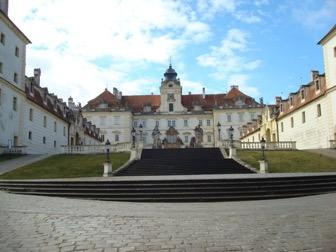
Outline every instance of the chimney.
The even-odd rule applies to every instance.
[[[319,75],[319,71],[315,70],[311,70],[311,76],[312,82],[316,77],[317,76]]]
[[[114,87],[113,88],[113,95],[117,96],[118,94],[118,89]]]
[[[0,0],[0,10],[8,16],[8,0]]]
[[[260,99],[259,97],[259,102],[262,106],[264,104],[263,99],[263,97],[262,97]]]
[[[276,105],[280,104],[282,100],[281,96],[277,96],[275,97]]]
[[[203,87],[202,92],[202,96],[204,100],[205,98],[205,87]]]
[[[234,88],[239,90],[239,86],[237,85],[231,85],[230,88],[233,89],[234,89]]]
[[[40,68],[36,68],[35,70],[34,68],[34,79],[37,86],[40,86],[41,69]]]
[[[188,94],[191,95],[191,92],[189,90]]]

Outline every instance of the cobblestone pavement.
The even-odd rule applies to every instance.
[[[336,194],[329,194],[298,198],[262,201],[208,203],[133,203],[109,202],[17,195],[0,192],[0,251],[119,251],[172,251],[259,251],[336,251]]]

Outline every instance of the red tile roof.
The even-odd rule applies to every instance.
[[[209,94],[205,95],[204,100],[202,94],[194,94],[182,95],[182,105],[188,109],[188,110],[192,110],[195,105],[200,105],[204,111],[211,111],[216,107],[220,107],[235,106],[235,101],[240,100],[245,104],[249,106],[258,106],[259,104],[252,98],[248,96],[241,92],[238,88],[234,87],[226,94]],[[150,104],[153,112],[157,110],[160,106],[160,95],[146,95],[126,96],[122,96],[119,101],[116,96],[106,89],[106,90],[95,98],[89,101],[87,105],[84,106],[83,110],[97,109],[99,105],[103,103],[108,104],[108,108],[129,108],[133,112],[142,112],[145,105]]]

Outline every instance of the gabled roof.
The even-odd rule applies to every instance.
[[[336,25],[334,25],[331,29],[318,43],[318,45],[322,45],[326,43],[332,36],[332,35],[336,35]]]
[[[13,29],[18,33],[20,37],[26,44],[30,44],[31,42],[27,36],[22,32],[8,16],[1,10],[0,11],[0,18],[1,18],[6,22],[9,27]]]
[[[193,110],[195,106],[199,106],[205,111],[211,111],[217,107],[233,107],[236,105],[236,101],[241,100],[245,105],[252,106],[257,106],[259,105],[252,97],[248,96],[241,92],[238,88],[234,87],[226,94],[222,93],[218,94],[208,94],[203,96],[203,94],[192,94],[182,95],[182,105],[188,109],[189,111]],[[151,108],[151,112],[155,112],[159,108],[161,103],[161,99],[160,95],[144,95],[126,96],[118,97],[106,89],[106,90],[95,98],[89,101],[88,104],[83,107],[84,110],[97,109],[100,104],[104,103],[108,105],[108,108],[119,108],[130,109],[133,113],[142,112],[145,106],[150,104]]]

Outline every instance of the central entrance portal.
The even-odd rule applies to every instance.
[[[178,137],[179,133],[174,127],[170,127],[166,132],[166,136],[168,136],[164,139],[163,146],[164,144],[164,148],[180,148],[183,144],[182,140]]]

